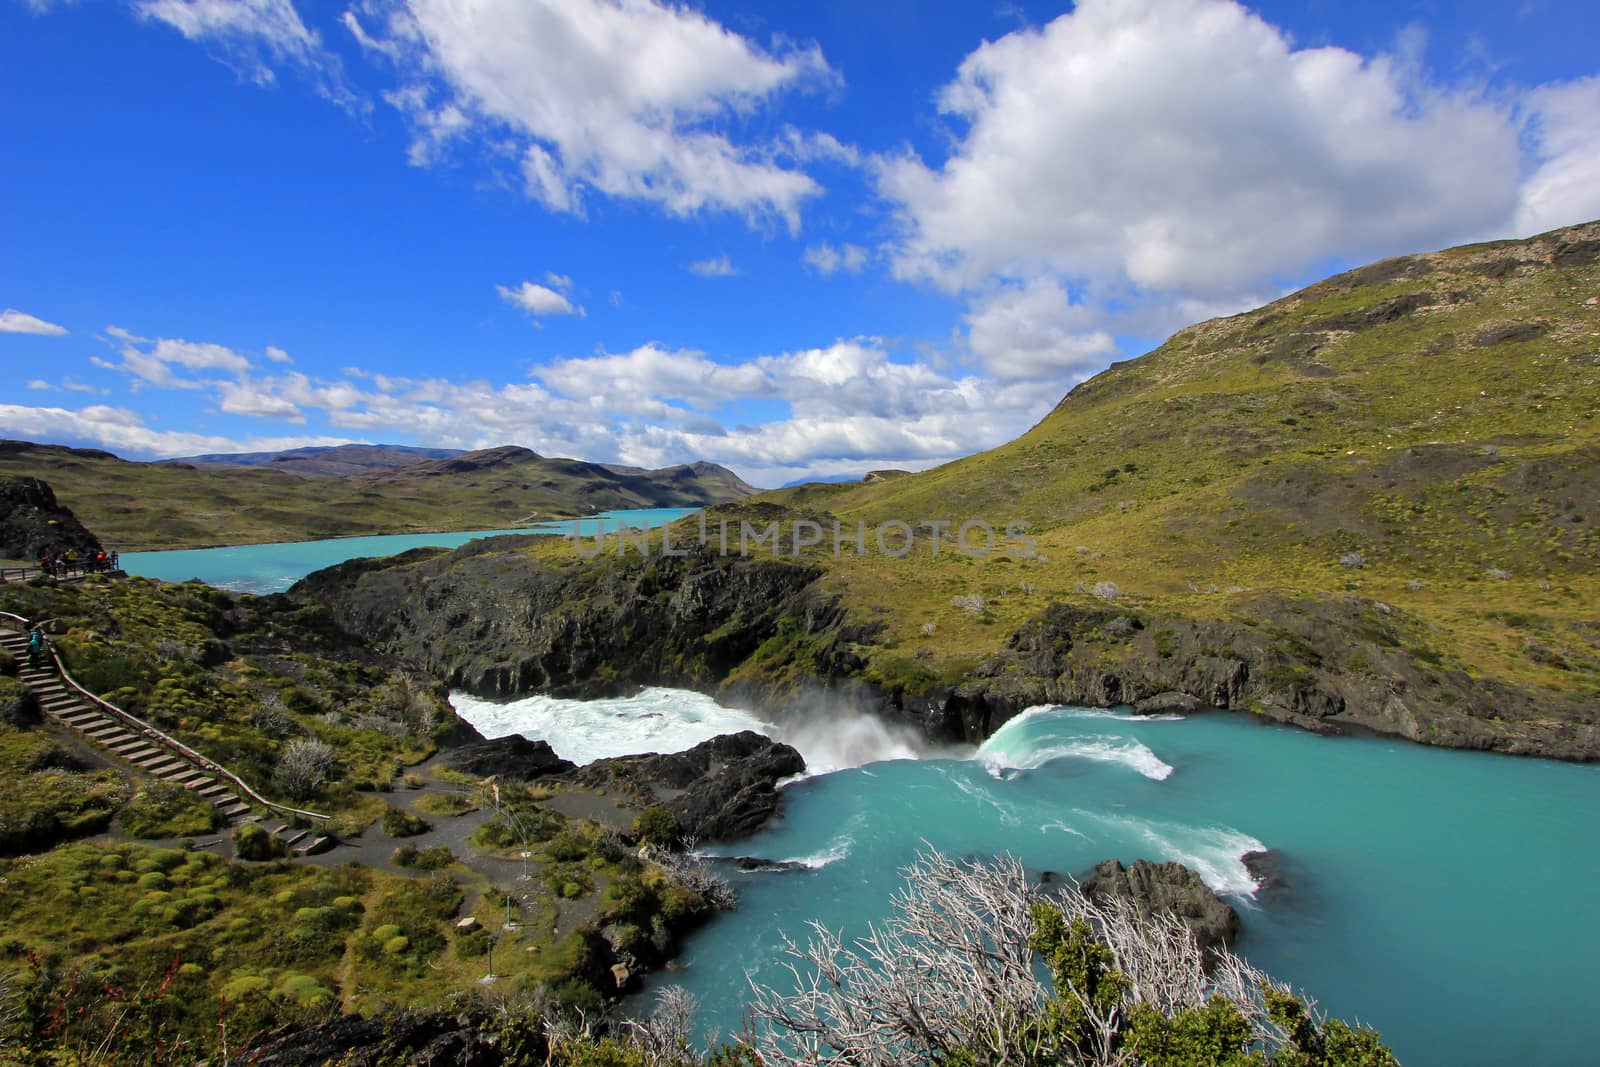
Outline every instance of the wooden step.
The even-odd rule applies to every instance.
[[[199,773],[191,764],[184,763],[181,767],[175,770],[164,772],[159,775],[163,780],[180,785],[184,784],[184,780],[192,776],[198,777]]]
[[[133,743],[135,747],[131,748],[119,749],[118,754],[123,758],[135,763],[141,764],[145,761],[164,755],[163,751],[147,745],[135,739]]]
[[[310,836],[310,832],[306,830],[301,830],[296,832],[291,836],[283,839],[286,846],[291,849],[305,839]]]
[[[174,757],[163,755],[136,762],[150,774],[158,776],[165,776],[188,766],[185,762]]]
[[[242,803],[220,809],[223,816],[228,819],[232,820],[249,813],[250,809],[249,805]]]
[[[299,856],[305,856],[318,854],[331,848],[334,842],[328,836],[318,836],[300,848],[295,849],[295,854]]]
[[[214,784],[204,786],[196,787],[196,792],[202,797],[214,801],[218,798],[229,794],[229,788],[219,783],[212,783]]]

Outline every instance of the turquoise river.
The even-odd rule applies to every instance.
[[[689,939],[678,970],[657,980],[685,985],[700,999],[702,1024],[727,1034],[739,1028],[749,972],[759,981],[780,981],[773,960],[781,931],[803,940],[810,919],[853,934],[884,915],[902,869],[925,843],[960,857],[1012,852],[1032,870],[1079,875],[1103,858],[1175,860],[1189,864],[1240,910],[1245,931],[1237,949],[1276,976],[1312,993],[1327,1012],[1376,1026],[1407,1065],[1580,1065],[1600,1062],[1600,767],[1445,750],[1376,738],[1323,738],[1224,712],[1140,720],[1120,711],[1044,707],[1019,716],[978,749],[938,749],[868,718],[829,708],[804,720],[771,723],[689,692],[653,688],[633,698],[583,702],[537,697],[501,704],[453,694],[458,711],[489,737],[516,731],[545,739],[570,759],[681,747],[728,729],[759,728],[790,741],[806,755],[813,774],[786,785],[785,815],[755,838],[727,845],[701,844],[707,854],[799,861],[803,869],[731,874],[742,903]],[[267,592],[341,559],[478,536],[374,538],[122,557],[132,572]],[[1266,849],[1270,876],[1260,886],[1242,856]],[[637,516],[640,523],[676,517],[676,512]]]

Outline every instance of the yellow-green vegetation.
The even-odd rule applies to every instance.
[[[370,792],[387,786],[400,770],[429,756],[457,721],[438,685],[377,658],[369,649],[333,628],[317,608],[293,608],[278,600],[234,595],[196,583],[175,584],[97,577],[76,584],[37,583],[0,587],[0,608],[31,619],[51,619],[63,632],[53,640],[75,678],[88,689],[139,716],[232,771],[271,798],[335,816],[340,830],[352,833],[382,816],[386,806]],[[144,836],[166,829],[175,835],[197,832],[198,809],[184,813],[148,789],[136,794],[128,832]],[[291,774],[285,756],[310,751],[326,758],[309,773]],[[23,766],[36,753],[17,756]]]
[[[216,832],[223,826],[223,819],[217,808],[190,790],[174,784],[161,782],[148,782],[140,785],[127,805],[119,812],[117,821],[129,837],[144,839],[199,836]]]
[[[60,740],[37,728],[24,729],[0,721],[0,856],[49,848],[61,841],[106,829],[115,813],[129,800],[129,790],[119,775],[109,770],[90,768]],[[7,699],[7,691],[19,684],[13,679],[0,677],[0,703]]]
[[[1595,693],[1600,677],[1594,633],[1579,626],[1600,590],[1600,330],[1599,223],[1540,238],[1390,260],[1333,278],[1250,312],[1189,327],[1141,359],[1118,365],[1074,389],[1043,422],[1010,444],[918,475],[873,484],[787,489],[761,498],[855,523],[936,519],[1027,522],[1042,560],[1014,559],[1003,549],[977,560],[946,547],[936,559],[921,549],[901,561],[875,553],[824,559],[828,587],[884,623],[886,641],[865,648],[871,661],[917,657],[934,669],[995,647],[1050,599],[1095,603],[1093,588],[1111,582],[1125,605],[1204,618],[1226,615],[1239,600],[1269,590],[1361,594],[1408,610],[1432,630],[1438,655],[1452,665],[1526,685]]]
[[[537,519],[563,518],[605,510],[657,507],[690,507],[742,497],[754,491],[726,469],[706,463],[649,471],[543,457],[526,449],[507,446],[389,470],[345,476],[302,476],[274,469],[124,461],[106,452],[8,441],[0,451],[0,473],[41,478],[106,545],[128,550],[289,541],[357,535],[507,528],[536,515]]]

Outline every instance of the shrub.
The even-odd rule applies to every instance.
[[[236,830],[233,836],[235,858],[250,861],[264,861],[282,857],[287,853],[283,842],[255,823],[247,823]]]
[[[657,805],[644,808],[635,819],[632,832],[642,841],[663,848],[669,848],[678,840],[681,833],[681,827],[677,818],[669,810]]]
[[[117,818],[130,838],[151,838],[196,836],[216,832],[224,823],[217,808],[190,790],[171,783],[155,782],[141,787]]]
[[[383,832],[392,837],[404,837],[415,836],[426,832],[431,828],[428,823],[419,817],[396,808],[390,807],[386,809],[381,823]]]
[[[290,741],[283,747],[277,768],[273,771],[273,779],[278,788],[294,800],[301,801],[309,799],[325,784],[335,778],[337,761],[333,748],[321,741],[303,738]]]

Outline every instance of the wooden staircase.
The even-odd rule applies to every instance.
[[[229,827],[244,821],[261,821],[250,801],[240,795],[251,792],[236,777],[127,713],[95,701],[64,677],[48,650],[37,667],[30,667],[26,635],[0,628],[0,645],[19,662],[19,679],[35,693],[45,714],[146,776],[186,788],[216,807]],[[267,829],[285,845],[291,855],[302,856],[322,852],[337,843],[333,837],[294,827],[286,822]]]

